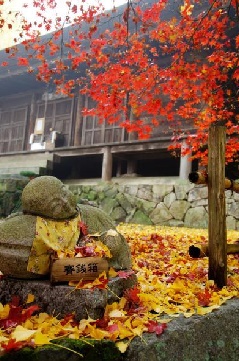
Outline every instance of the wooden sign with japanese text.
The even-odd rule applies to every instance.
[[[55,259],[52,260],[51,270],[51,274],[50,278],[52,283],[56,283],[73,281],[88,280],[93,280],[97,278],[103,271],[108,272],[108,263],[106,259],[99,257],[77,257],[73,258],[67,257],[69,258]]]

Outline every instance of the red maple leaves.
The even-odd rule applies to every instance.
[[[0,328],[6,329],[17,326],[19,324],[21,324],[31,317],[33,313],[39,310],[39,308],[37,305],[33,305],[26,308],[23,307],[20,303],[20,298],[17,296],[13,296],[11,301],[9,305],[10,307],[9,313],[6,319],[0,319]]]
[[[228,133],[227,162],[232,161],[239,148],[236,135],[238,131],[238,96],[237,91],[239,78],[238,73],[238,37],[236,12],[232,12],[237,2],[230,2],[229,9],[221,0],[199,3],[188,0],[180,7],[166,0],[153,2],[144,7],[127,3],[119,16],[112,19],[111,25],[107,27],[102,26],[111,13],[104,12],[100,5],[90,6],[83,4],[79,6],[73,2],[67,3],[67,15],[56,17],[55,22],[47,16],[47,7],[56,8],[56,1],[37,0],[33,5],[37,9],[38,19],[35,25],[54,31],[49,41],[44,42],[34,33],[32,25],[24,22],[22,31],[28,34],[28,40],[24,41],[27,53],[26,57],[18,57],[18,65],[31,68],[31,58],[39,60],[37,79],[46,82],[53,82],[56,87],[56,92],[71,96],[76,86],[80,86],[81,92],[90,96],[95,102],[96,106],[90,109],[90,114],[98,117],[99,121],[105,120],[109,123],[118,123],[129,132],[133,132],[143,139],[163,132],[167,133],[169,129],[173,130],[175,135],[171,150],[176,150],[180,145],[181,139],[186,138],[188,146],[184,151],[185,155],[191,150],[194,158],[207,159],[207,134],[209,126],[216,122],[224,122]],[[64,24],[74,24],[69,32],[67,40],[64,34]],[[53,66],[46,60],[46,53],[51,55]],[[77,73],[69,79],[70,69]],[[193,129],[198,130],[192,138],[191,134]],[[14,56],[14,49],[10,50],[10,57]],[[86,73],[81,72],[82,67],[87,69]],[[171,14],[165,21],[165,14]],[[5,61],[1,66],[7,66]]]
[[[156,333],[157,336],[161,335],[167,327],[168,326],[164,323],[159,323],[153,320],[150,320],[147,325],[148,329],[146,330],[150,333]]]
[[[88,229],[86,224],[82,221],[81,220],[78,224],[78,228],[80,231],[80,235],[86,236],[88,233]]]

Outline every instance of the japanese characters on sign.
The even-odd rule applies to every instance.
[[[80,279],[89,280],[93,280],[98,277],[100,273],[104,271],[108,272],[108,261],[100,257],[81,257],[71,258],[66,258],[53,260],[51,270],[51,282],[54,283],[68,281],[79,281]]]
[[[98,263],[90,263],[87,265],[84,263],[79,263],[75,265],[69,264],[64,266],[64,271],[66,275],[72,275],[74,272],[84,274],[93,272],[94,273],[98,272]]]

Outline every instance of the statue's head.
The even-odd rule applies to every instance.
[[[77,206],[75,197],[72,192],[68,190],[64,184],[58,179],[56,177],[48,176],[40,176],[30,181],[23,190],[22,195],[22,209],[24,213],[48,217],[55,219],[67,219],[77,215],[76,204]]]

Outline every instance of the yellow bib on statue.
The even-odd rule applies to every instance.
[[[73,219],[62,221],[58,221],[37,216],[36,225],[36,231],[35,236],[30,254],[28,261],[27,271],[38,274],[45,275],[50,272],[50,266],[51,256],[53,251],[58,252],[63,252],[67,253],[69,251],[73,252],[78,239],[80,234],[80,230],[78,225],[81,219],[80,220],[80,215]]]

